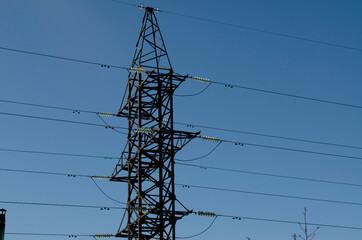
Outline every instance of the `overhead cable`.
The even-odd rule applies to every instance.
[[[182,239],[188,239],[196,237],[201,235],[207,231],[212,227],[215,222],[217,218],[217,216],[215,216],[213,220],[209,226],[204,230],[199,233],[189,236],[184,236],[182,237],[178,236],[175,238]]]
[[[70,238],[85,237],[95,237],[96,235],[77,234],[73,234],[57,233],[34,233],[16,232],[6,232],[5,235],[10,235],[27,236],[42,236],[59,237],[66,237]]]
[[[238,215],[218,214],[215,213],[215,216],[226,218],[230,218],[236,220],[250,220],[268,222],[274,223],[291,224],[300,224],[300,222],[296,221],[285,220],[275,219],[266,218],[254,217],[244,216]],[[320,223],[314,223],[308,222],[310,223],[305,223],[310,226],[315,226],[333,228],[343,229],[354,230],[362,230],[362,227],[358,227],[342,225],[336,225]]]
[[[362,147],[358,146],[343,144],[333,143],[329,142],[298,138],[281,136],[262,133],[232,129],[227,128],[210,126],[190,123],[174,122],[174,124],[193,128],[196,127],[206,129],[221,131],[234,133],[251,135],[279,139],[303,142],[331,146],[348,148],[357,149],[362,149]],[[37,107],[44,108],[48,108],[61,110],[70,111],[74,113],[83,113],[96,114],[99,116],[104,116],[115,117],[117,114],[114,113],[100,112],[85,110],[74,108],[67,108],[63,107],[46,105],[15,101],[0,99],[0,102],[7,103],[24,105]],[[97,126],[106,127],[108,124],[104,125],[89,123],[92,125]],[[128,128],[116,126],[110,126],[110,127],[122,129],[126,129]],[[51,120],[47,118],[43,120]],[[87,123],[79,123],[82,124],[89,124]],[[54,119],[57,121],[61,119]],[[67,119],[66,121],[70,123]]]
[[[117,126],[112,126],[105,124],[107,125],[93,123],[76,121],[70,120],[59,119],[53,118],[43,117],[32,115],[21,114],[4,112],[0,112],[1,115],[4,115],[18,117],[29,118],[41,120],[53,121],[65,123],[75,124],[84,125],[101,127],[114,129],[118,128],[119,129],[126,129],[128,128]],[[120,132],[118,131],[120,133],[125,134],[127,133]]]
[[[94,179],[109,179],[109,177],[108,176],[90,175],[77,174],[69,173],[62,173],[43,171],[34,171],[28,170],[10,169],[6,169],[0,168],[0,171],[11,172],[25,173],[38,174],[51,175],[60,176],[75,177],[79,177],[90,178],[100,192],[109,199],[115,202],[122,204],[126,204],[126,203],[119,201],[111,197],[107,194],[104,191],[96,182]]]
[[[103,189],[98,185],[94,179],[94,177],[91,177],[92,182],[93,182],[101,193],[109,199],[113,201],[118,203],[128,205],[124,202],[122,202],[115,199],[111,197],[103,191]]]
[[[294,180],[308,181],[329,184],[342,185],[354,187],[362,187],[362,184],[337,181],[327,180],[312,178],[300,177],[284,175],[276,174],[261,172],[249,171],[237,169],[224,168],[201,165],[190,164],[178,162],[174,163],[177,165],[190,167],[202,169],[207,170],[213,170],[226,172],[230,172],[242,174],[247,174],[252,175],[263,176],[279,178]]]
[[[174,96],[179,97],[186,97],[197,96],[201,94],[207,90],[211,85],[213,83],[210,83],[200,91],[196,93],[192,94],[174,94]]]
[[[215,138],[216,137],[202,136],[201,136],[197,138],[199,138],[204,140],[213,141],[217,141],[234,144],[235,145],[244,147],[245,146],[251,146],[255,147],[272,149],[285,151],[289,151],[303,153],[319,155],[335,157],[342,158],[353,159],[358,160],[362,160],[362,157],[345,155],[331,153],[315,151],[300,149],[290,148],[277,146],[261,144],[254,143],[248,142],[242,142],[231,140]]]
[[[119,159],[119,157],[107,156],[94,155],[80,154],[69,153],[51,152],[42,151],[26,150],[16,149],[4,148],[0,148],[0,151],[10,152],[23,153],[37,154],[54,155],[62,156],[77,157],[91,158],[110,159]]]
[[[72,58],[59,56],[47,54],[31,51],[22,50],[13,48],[1,47],[0,45],[0,50],[2,50],[20,53],[26,54],[33,55],[50,58],[75,62],[87,64],[96,65],[101,67],[110,68],[116,68],[126,70],[128,71],[129,68],[124,67],[120,66],[105,64],[100,63],[91,61],[83,60]]]
[[[284,198],[293,199],[304,200],[322,202],[338,204],[361,206],[362,206],[362,203],[358,202],[353,202],[336,200],[326,199],[307,197],[288,195],[279,194],[260,192],[250,191],[234,189],[223,188],[207,186],[194,185],[186,184],[176,184],[174,185],[180,186],[184,188],[195,188],[202,189],[219,191],[230,192],[246,194],[253,195],[265,196],[274,197]]]
[[[294,35],[277,32],[258,28],[232,23],[205,18],[181,13],[174,12],[166,10],[162,10],[157,8],[157,11],[163,13],[182,17],[196,20],[215,24],[227,26],[232,27],[238,29],[256,32],[275,36],[285,38],[302,41],[316,44],[334,47],[339,48],[356,51],[362,52],[362,48],[359,48],[336,43],[318,40],[308,38]],[[110,0],[117,3],[134,7],[140,8],[141,6],[117,0]]]
[[[109,210],[113,209],[118,210],[127,209],[122,207],[108,206],[90,205],[72,204],[54,203],[35,202],[16,201],[10,201],[0,200],[0,203],[7,204],[26,205],[48,206],[57,207],[63,207],[82,208],[90,208],[104,210]]]
[[[176,186],[179,186],[187,189],[190,188],[204,189],[208,190],[221,191],[239,193],[252,195],[256,195],[274,197],[294,199],[313,201],[333,203],[337,204],[352,205],[362,206],[362,203],[327,199],[316,198],[296,196],[270,193],[250,191],[243,190],[237,189],[223,188],[207,186],[194,185],[190,184],[175,183]],[[108,198],[118,203],[125,204],[127,203],[121,202],[111,197],[104,192],[94,180],[94,179],[101,178],[97,176],[83,175],[60,173],[45,172],[35,171],[19,170],[13,169],[0,169],[0,171],[7,171],[24,173],[43,174],[51,175],[74,176],[72,177],[78,176],[91,178],[93,182],[102,193]],[[103,177],[102,175],[103,180],[110,177]]]
[[[236,88],[253,91],[269,94],[277,95],[281,96],[294,98],[324,103],[342,106],[347,107],[362,109],[362,106],[358,105],[352,104],[336,101],[323,99],[288,93],[258,88],[250,87],[242,85],[228,83],[217,81],[213,81],[206,79],[208,81],[200,81],[203,82],[208,83],[208,86],[204,88],[201,92],[194,94],[189,94],[189,96],[195,96],[200,94],[210,87],[211,84],[215,84],[224,86],[230,88]],[[105,65],[97,63],[69,58],[67,58],[51,55],[43,54],[35,53],[37,52],[26,51],[15,49],[0,47],[0,50],[5,50],[36,55],[40,56],[49,57],[65,60],[70,60],[74,61],[79,62],[98,65],[102,67],[106,66],[110,67],[119,68],[129,71],[131,69],[124,67],[109,65]],[[198,81],[205,78],[193,77],[191,76],[190,78]],[[186,96],[188,95],[183,95]]]
[[[206,154],[202,156],[190,159],[181,159],[175,158],[175,160],[183,162],[189,162],[198,160],[206,157],[210,155],[220,146],[222,142],[219,142],[211,151]]]
[[[210,84],[211,83],[224,86],[224,87],[231,88],[231,89],[236,88],[253,91],[263,93],[277,95],[281,96],[294,98],[318,102],[336,105],[353,108],[362,109],[362,106],[358,105],[352,104],[336,101],[329,100],[311,97],[299,95],[277,91],[267,90],[268,89],[255,88],[242,85],[228,83],[217,81],[210,81]]]
[[[302,142],[332,146],[357,149],[362,149],[362,147],[361,146],[357,146],[342,144],[328,142],[312,140],[308,139],[304,139],[289,137],[274,135],[262,133],[258,133],[249,131],[245,131],[239,130],[220,127],[217,127],[202,125],[190,123],[174,122],[174,124],[180,125],[192,128],[196,127],[206,129],[221,131],[234,133],[251,135],[279,139],[295,141]]]
[[[257,32],[265,34],[272,35],[279,37],[297,40],[316,44],[334,47],[361,52],[362,52],[362,49],[360,48],[350,46],[331,42],[324,41],[312,39],[305,37],[298,36],[277,32],[263,29],[251,27],[249,26],[231,23],[215,20],[206,18],[198,17],[190,15],[163,10],[159,10],[159,12],[167,13],[168,14],[182,17],[201,21],[215,24],[227,26],[239,29],[250,31]]]

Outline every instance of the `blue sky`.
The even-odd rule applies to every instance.
[[[291,39],[190,19],[159,12],[157,16],[173,67],[176,72],[204,77],[218,81],[359,105],[361,105],[362,52]],[[131,62],[144,11],[106,0],[11,0],[0,4],[0,46],[129,67]],[[362,109],[333,105],[271,95],[213,85],[201,95],[194,97],[175,98],[175,121],[254,132],[358,146],[362,146]],[[249,0],[237,1],[182,1],[148,0],[128,2],[147,5],[174,12],[358,48],[362,49],[362,3],[356,0],[286,1]],[[58,106],[95,111],[114,112],[118,110],[127,79],[127,71],[4,51],[0,50],[0,99]],[[295,221],[301,221],[303,208],[308,207],[310,222],[361,227],[362,207],[329,203],[176,187],[178,197],[188,208],[224,214]],[[249,146],[239,147],[224,142],[213,154],[194,163],[211,166],[362,184],[360,171],[362,164],[360,160],[265,149]],[[121,153],[126,137],[108,129],[1,115],[0,148],[116,156]],[[361,189],[353,187],[223,172],[176,166],[176,183],[199,185],[354,202],[362,202]],[[82,234],[115,233],[120,222],[122,212],[117,210],[104,211],[89,209],[0,204],[7,209],[7,232],[67,233]],[[101,194],[90,179],[0,172],[1,200],[113,206],[118,205]],[[0,152],[2,168],[98,175],[110,175],[116,162],[111,160]],[[293,233],[299,233],[299,226],[246,220],[238,221],[220,217],[210,230],[195,239],[290,239]],[[361,150],[304,143],[201,129],[203,135],[239,141],[361,157]],[[0,103],[0,112],[7,112],[98,123],[102,123],[96,115],[83,114]],[[188,236],[200,232],[210,224],[211,218],[188,216],[177,224],[177,236]],[[321,227],[315,239],[359,239],[362,231]],[[216,144],[194,139],[177,157],[187,159],[207,154]],[[121,201],[126,201],[126,184],[97,180],[98,184],[112,197]],[[196,93],[204,87],[203,83],[187,81],[177,90],[178,94]],[[54,237],[30,237],[7,235],[7,240],[28,239],[51,239]],[[108,123],[120,126],[127,126],[124,120],[110,118]],[[200,129],[176,126],[180,129],[196,131]]]

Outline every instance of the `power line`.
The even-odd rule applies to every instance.
[[[170,11],[160,10],[160,12],[182,17],[201,21],[211,23],[227,26],[239,29],[250,31],[257,32],[265,34],[272,35],[284,38],[292,39],[311,43],[340,48],[350,50],[362,52],[362,48],[353,47],[341,44],[311,39],[310,38],[302,37],[297,36],[273,31],[263,29],[255,28],[244,25],[235,24],[221,21],[214,20],[206,18],[198,17],[190,15],[173,12]]]
[[[54,109],[58,110],[71,111],[74,113],[78,113],[82,112],[86,113],[97,114],[98,112],[91,111],[79,109],[74,108],[70,108],[55,106],[39,104],[37,104],[25,102],[14,101],[10,100],[0,99],[0,102],[4,103],[8,103],[13,104],[22,105],[36,107],[45,108]]]
[[[362,158],[360,157],[350,156],[335,154],[321,152],[305,150],[288,148],[275,146],[265,145],[253,143],[249,143],[243,142],[244,145],[247,145],[257,147],[267,148],[281,150],[299,152],[312,154],[323,155],[328,156],[339,157],[362,160]],[[12,116],[21,117],[31,118],[45,120],[55,121],[62,122],[77,124],[85,125],[98,126],[106,127],[106,128],[110,127],[113,129],[118,128],[125,129],[127,128],[121,127],[115,127],[109,126],[107,123],[106,125],[90,123],[84,122],[72,121],[60,119],[48,118],[29,115],[17,114],[12,113],[0,112],[0,114]],[[242,143],[234,141],[226,140],[221,140],[219,141],[237,144],[241,144]],[[116,131],[122,134],[127,135],[127,133]],[[102,118],[101,119],[104,121]]]
[[[94,155],[80,154],[66,153],[52,152],[40,151],[26,150],[14,149],[4,148],[0,148],[0,151],[12,152],[21,153],[40,154],[51,155],[64,156],[77,157],[92,158],[111,159],[119,159],[119,157],[106,156]]]
[[[11,172],[26,173],[37,174],[54,175],[59,176],[76,177],[81,177],[90,178],[93,176],[87,175],[78,174],[62,173],[54,172],[44,171],[40,171],[26,170],[14,169],[10,169],[0,168],[0,171]]]
[[[311,178],[299,177],[283,175],[274,174],[262,172],[257,172],[249,171],[234,169],[223,168],[207,166],[202,165],[188,164],[176,162],[175,164],[182,166],[184,166],[196,168],[200,168],[208,170],[208,169],[213,170],[221,171],[238,173],[245,174],[262,176],[280,178],[292,180],[296,180],[316,182],[328,184],[341,185],[355,187],[362,187],[362,184],[342,182],[336,181],[326,180]],[[14,172],[25,173],[42,174],[51,175],[65,176],[86,177],[94,178],[96,176],[67,173],[61,173],[41,171],[20,170],[18,169],[10,169],[0,168],[0,171]]]
[[[210,84],[206,87],[200,92],[195,94],[183,95],[178,96],[195,96],[201,94],[209,88],[211,84],[215,84],[222,85],[229,88],[236,88],[264,93],[282,96],[296,98],[306,100],[331,104],[342,106],[355,108],[362,109],[362,106],[335,101],[327,100],[299,95],[268,90],[264,89],[248,87],[246,86],[227,83],[216,81],[211,81],[209,80],[206,82]],[[102,66],[102,67],[107,66],[116,68],[120,68],[128,71],[129,68],[111,65],[103,65],[103,64],[86,61],[52,55],[36,53],[36,52],[27,51],[16,49],[1,47],[0,46],[0,50],[5,50],[35,55],[60,59],[63,60],[68,60],[78,62],[85,63]]]
[[[254,91],[264,93],[282,96],[306,100],[330,104],[353,108],[362,109],[362,106],[358,105],[351,104],[335,101],[322,99],[310,97],[299,95],[281,92],[257,88],[248,87],[246,86],[233,84],[215,81],[210,81],[210,82],[215,84],[222,85],[229,88],[237,88],[241,89]]]
[[[71,238],[84,237],[96,237],[96,235],[92,235],[78,234],[74,234],[56,233],[27,233],[9,232],[11,233],[6,232],[5,234],[7,235],[11,235],[28,236],[44,236],[61,237],[67,237]]]
[[[209,84],[200,91],[196,93],[192,94],[174,94],[174,96],[181,97],[188,97],[197,96],[201,94],[207,90],[211,85],[212,83],[210,82]]]
[[[206,129],[221,131],[234,133],[251,135],[279,139],[303,142],[331,146],[348,148],[357,149],[362,149],[362,147],[350,145],[334,143],[314,140],[297,138],[281,136],[261,133],[225,128],[221,127],[217,127],[188,123],[178,122],[174,122],[174,124],[193,128],[196,127]],[[15,101],[0,99],[0,102],[20,105],[37,107],[40,108],[46,108],[59,110],[70,111],[74,113],[82,113],[95,114],[99,116],[102,112],[91,111],[74,108],[70,108],[55,106],[38,104],[23,102]],[[128,129],[123,127],[115,126],[111,126],[106,123],[106,125],[97,124],[94,126],[99,126],[104,127],[108,126],[110,127],[122,129]],[[102,113],[108,116],[113,117],[117,114],[109,113]],[[64,120],[60,120],[70,123],[72,121]],[[43,120],[51,120],[47,118]],[[88,123],[79,123],[82,124],[88,124]],[[54,120],[58,122],[58,119]],[[91,125],[95,125],[92,122]],[[102,118],[103,122],[105,120]]]
[[[362,149],[362,147],[350,145],[333,143],[329,142],[319,141],[314,140],[304,139],[289,137],[275,135],[245,131],[226,128],[209,126],[189,123],[175,122],[173,123],[175,124],[193,128],[196,127],[206,129],[221,131],[235,133],[251,135],[279,139],[295,141],[302,142],[317,144],[332,146],[348,148],[357,149]]]
[[[175,158],[175,160],[183,162],[189,162],[198,160],[206,157],[213,153],[221,144],[223,142],[219,142],[211,151],[206,154],[202,156],[190,159],[181,159]]]
[[[319,155],[336,157],[343,158],[351,159],[362,160],[362,157],[350,156],[346,155],[332,154],[330,153],[313,151],[297,149],[281,147],[277,146],[264,145],[252,143],[242,142],[244,143],[234,141],[226,140],[221,140],[219,141],[230,143],[237,145],[247,145],[257,147],[273,149],[280,150],[296,152],[312,154]],[[49,152],[26,150],[12,149],[0,148],[0,151],[16,152],[23,153],[45,154],[56,155],[66,156],[83,157],[95,158],[114,159],[118,159],[119,157],[98,156],[94,155],[72,154],[67,153]]]
[[[239,29],[250,31],[257,32],[265,34],[272,35],[284,38],[292,39],[317,44],[334,47],[350,50],[362,52],[362,48],[353,47],[341,44],[337,44],[335,43],[317,40],[304,37],[294,36],[296,35],[286,34],[282,33],[263,29],[256,28],[244,25],[237,24],[220,21],[206,18],[198,17],[181,13],[172,12],[172,11],[161,10],[157,8],[157,11],[172,15],[178,16],[182,17],[196,20],[215,24],[227,26]],[[140,7],[142,8],[143,6],[136,5],[127,3],[122,1],[115,0],[111,0],[111,1],[125,5],[126,5],[139,8]]]
[[[50,58],[75,62],[87,64],[96,65],[101,67],[110,68],[116,68],[125,70],[129,70],[129,68],[124,67],[120,66],[105,64],[100,63],[91,61],[83,60],[72,58],[59,56],[46,54],[37,52],[23,50],[11,48],[3,47],[0,46],[0,50],[2,50],[20,53],[26,54],[33,55]]]
[[[14,113],[0,112],[0,114],[5,115],[11,116],[28,118],[44,120],[53,121],[76,124],[94,126],[99,126],[107,128],[112,128],[110,129],[115,130],[115,128],[125,129],[127,128],[122,127],[106,125],[92,123],[84,122],[74,121],[59,119],[52,118],[40,117],[32,115],[16,114]],[[360,157],[350,156],[335,154],[321,152],[305,150],[296,149],[281,147],[276,146],[264,145],[260,144],[243,142],[244,145],[273,149],[298,152],[313,154],[329,156],[337,157],[341,157],[345,158],[362,160],[362,158]],[[220,140],[223,142],[233,143],[236,144],[240,144],[240,142],[233,141],[229,140]],[[129,134],[121,132],[119,131],[115,131],[117,132],[124,135],[128,135]]]
[[[129,134],[119,131],[110,125],[101,117],[99,113],[97,113],[97,115],[100,119],[106,126],[106,128],[109,128],[116,132],[124,135],[128,135]],[[127,128],[123,128],[121,129],[125,129]]]
[[[216,214],[213,216],[217,217],[215,216],[222,218],[228,218],[236,220],[246,220],[257,221],[273,223],[288,224],[292,224],[297,225],[301,222],[296,221],[286,220],[277,219],[265,218],[255,217],[236,215],[220,214]],[[79,235],[75,234],[55,233],[18,233],[12,232],[14,233],[7,233],[5,234],[14,235],[30,235],[37,236],[35,235],[42,236],[72,236],[70,237],[77,236],[94,236],[96,237],[100,235],[87,235],[83,234]],[[337,225],[321,223],[314,223],[310,222],[306,224],[310,226],[315,226],[331,228],[343,229],[352,230],[362,230],[362,227],[349,226],[343,225]],[[109,236],[110,237],[114,235]]]
[[[126,203],[119,201],[111,197],[103,191],[101,187],[97,184],[93,177],[91,177],[91,179],[96,186],[102,194],[108,198],[109,199],[113,201],[118,203],[127,205]]]
[[[133,7],[141,7],[139,5],[133,4],[118,0],[109,0],[111,1],[125,5]]]
[[[16,117],[29,118],[41,120],[53,121],[65,123],[75,124],[93,126],[102,127],[114,129],[118,128],[119,129],[126,129],[128,128],[116,126],[112,126],[100,124],[85,122],[76,121],[60,119],[44,117],[42,117],[31,115],[20,114],[4,112],[0,112],[1,115],[13,116]],[[117,132],[122,134],[127,135],[127,133],[122,133],[124,132],[117,131]]]
[[[261,218],[253,217],[241,216],[229,215],[221,214],[217,214],[217,216],[222,217],[235,219],[242,220],[250,220],[268,222],[278,223],[289,224],[298,224],[301,223],[296,221],[282,220],[277,219]],[[307,225],[312,226],[316,226],[332,228],[346,229],[353,230],[362,230],[362,227],[347,226],[339,225],[335,225],[319,223],[307,223]]]
[[[259,195],[263,196],[276,197],[294,199],[313,201],[333,203],[338,204],[353,205],[362,206],[362,203],[343,201],[326,199],[316,198],[304,197],[288,195],[277,194],[271,193],[259,192],[240,190],[236,189],[222,188],[206,186],[195,185],[185,184],[174,184],[180,186],[184,188],[194,188],[210,190],[230,192],[247,194],[254,195]],[[20,170],[14,169],[0,169],[0,171],[5,171],[25,173],[42,174],[50,175],[73,176],[73,177],[77,176],[91,178],[93,182],[102,193],[108,198],[118,203],[125,204],[127,203],[121,202],[107,195],[99,186],[93,179],[97,176],[83,175],[72,174],[62,173],[46,172],[36,171]],[[189,165],[188,163],[184,165]]]
[[[189,236],[180,237],[176,237],[176,238],[181,239],[188,239],[193,238],[197,236],[199,236],[206,232],[207,231],[212,227],[215,222],[217,218],[217,216],[215,216],[213,220],[209,226],[204,230],[199,233]]]
[[[94,179],[107,179],[110,177],[106,176],[102,176],[92,175],[94,176],[88,175],[79,174],[65,173],[61,173],[45,171],[35,171],[29,170],[9,169],[1,169],[0,167],[0,171],[10,172],[25,173],[35,174],[52,175],[58,176],[75,177],[79,177],[90,178],[100,192],[109,199],[115,202],[122,204],[126,204],[126,203],[119,201],[111,197],[103,191],[103,189],[98,185]]]
[[[185,188],[194,188],[210,190],[220,191],[238,193],[253,195],[265,196],[274,197],[284,198],[293,199],[304,200],[322,202],[340,204],[349,205],[362,206],[362,203],[356,202],[341,201],[337,200],[325,199],[317,198],[305,197],[289,195],[278,194],[261,192],[248,191],[235,189],[222,188],[206,186],[193,185],[185,184],[174,184]]]
[[[175,164],[182,166],[184,166],[196,168],[208,170],[213,170],[220,171],[237,173],[254,175],[272,177],[279,178],[296,180],[307,181],[323,183],[328,184],[342,185],[354,187],[362,187],[362,184],[352,183],[342,182],[336,181],[326,180],[311,178],[299,177],[283,175],[267,173],[263,172],[247,171],[244,170],[232,169],[215,167],[200,165],[182,163],[176,162]]]
[[[362,160],[362,157],[351,156],[345,155],[334,154],[322,152],[313,151],[297,149],[280,147],[276,146],[264,145],[251,143],[243,142],[244,143],[234,141],[226,140],[221,140],[219,141],[230,143],[237,145],[247,145],[257,147],[273,149],[280,150],[296,152],[312,154],[319,155],[328,156],[351,159]],[[23,153],[46,154],[53,155],[67,156],[78,157],[99,158],[108,159],[119,159],[119,157],[115,157],[103,156],[96,155],[76,154],[67,153],[49,152],[40,151],[26,150],[14,149],[0,148],[0,151],[14,152]]]
[[[337,154],[330,153],[324,152],[314,151],[299,149],[291,148],[276,146],[260,144],[247,142],[240,142],[231,140],[221,139],[217,141],[220,141],[237,145],[243,146],[247,146],[247,145],[255,147],[273,149],[278,150],[295,152],[311,154],[318,155],[328,156],[332,157],[345,158],[349,159],[362,160],[362,157],[353,156]]]
[[[90,205],[72,204],[54,203],[48,203],[32,202],[14,201],[8,201],[0,200],[0,203],[6,204],[25,205],[47,206],[58,207],[63,207],[82,208],[90,208],[104,210],[112,210],[110,209],[122,210],[127,209],[122,207],[117,207],[111,206],[113,207],[103,206]]]

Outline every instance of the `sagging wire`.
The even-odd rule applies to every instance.
[[[105,193],[102,189],[96,182],[94,179],[96,179],[94,178],[98,179],[96,178],[101,179],[97,176],[92,176],[90,177],[93,182],[102,194],[111,200],[118,203],[126,205],[126,203],[119,201],[111,197]],[[108,178],[110,177],[102,177],[102,179]]]
[[[218,216],[216,215],[215,215],[213,220],[209,226],[204,230],[199,233],[189,236],[183,237],[179,237],[179,236],[175,238],[182,239],[188,239],[196,237],[201,235],[207,231],[212,227],[216,220]]]
[[[208,82],[210,83],[200,91],[196,93],[192,94],[174,94],[174,96],[179,97],[191,97],[199,95],[206,91],[212,84],[212,82]]]
[[[183,95],[175,94],[173,95],[179,97],[183,97],[196,96],[201,94],[205,91],[211,86],[213,82],[208,79],[194,76],[190,76],[189,78],[194,80],[197,81],[205,83],[209,83],[208,84],[204,89],[197,93],[193,94],[187,94]]]
[[[202,156],[190,159],[178,159],[176,158],[175,160],[183,162],[189,162],[198,160],[206,157],[213,153],[222,143],[222,141],[219,141],[217,145],[209,152],[206,154]]]
[[[124,135],[128,135],[129,134],[120,131],[109,125],[101,116],[101,115],[106,116],[113,116],[115,115],[111,113],[107,113],[100,112],[96,113],[96,114],[106,126],[104,127],[107,128],[108,128],[116,132]]]

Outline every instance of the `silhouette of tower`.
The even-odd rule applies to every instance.
[[[117,116],[128,118],[128,132],[127,143],[119,161],[112,174],[110,181],[124,182],[128,183],[128,192],[127,209],[124,214],[116,236],[132,239],[146,240],[150,239],[175,240],[175,229],[176,221],[187,215],[189,211],[177,211],[174,184],[174,156],[180,149],[199,134],[174,130],[173,121],[173,94],[176,89],[188,76],[184,76],[174,73],[164,43],[153,8],[147,7],[145,13],[129,75],[126,89],[128,96],[123,105],[123,100]]]
[[[4,209],[0,209],[0,240],[4,240],[5,228],[6,219],[5,218],[6,210]]]

